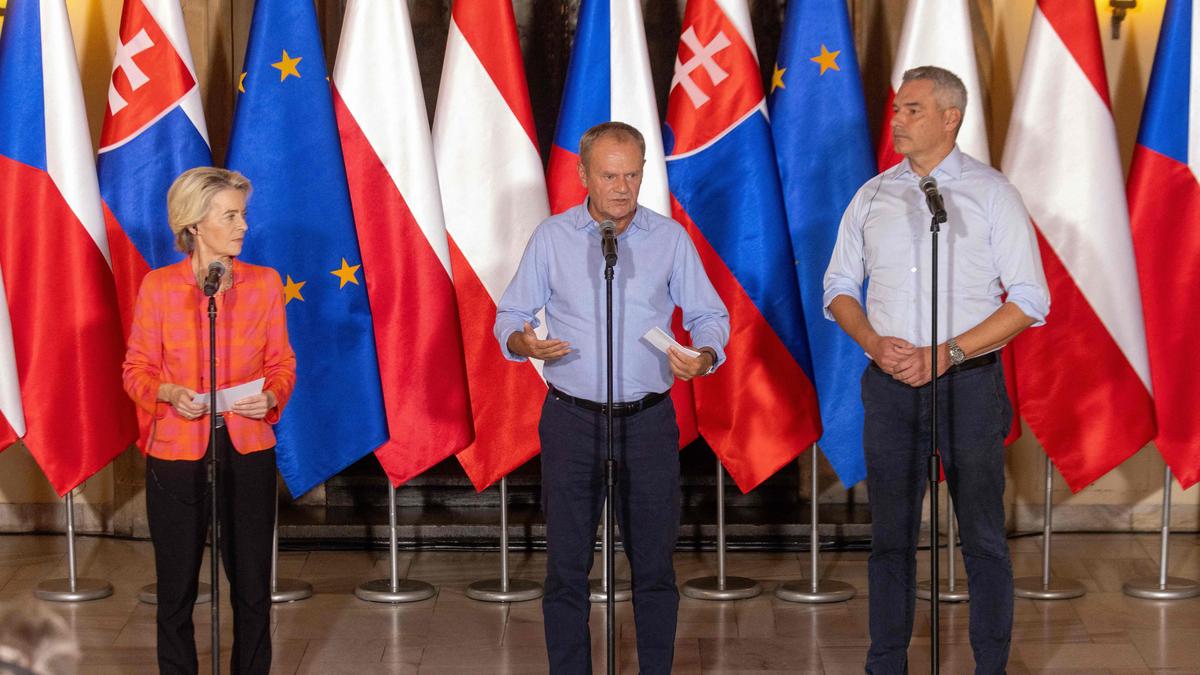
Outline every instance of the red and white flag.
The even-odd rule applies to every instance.
[[[480,0],[454,3],[433,129],[434,152],[450,244],[450,256],[462,327],[476,436],[475,442],[457,456],[476,488],[482,490],[536,455],[539,449],[537,425],[547,388],[539,373],[540,363],[514,363],[504,360],[492,332],[498,301],[513,276],[531,233],[549,213],[545,180],[540,159],[512,4],[509,0]]]
[[[1035,9],[1003,159],[1003,170],[1022,194],[1034,223],[1053,306],[1045,326],[1023,333],[1014,342],[1021,413],[1074,492],[1087,486],[1143,447],[1154,435],[1155,427],[1143,317],[1120,159],[1094,5],[1090,0],[1039,0]]]
[[[20,391],[12,336],[11,323],[4,285],[2,269],[0,272],[0,452],[25,434],[24,415],[20,397]]]
[[[960,149],[981,162],[990,163],[990,157],[982,96],[967,0],[909,0],[891,77],[891,86],[886,104],[878,152],[878,166],[881,171],[900,162],[904,158],[895,152],[892,142],[891,120],[893,99],[901,84],[904,71],[915,67],[931,65],[948,69],[960,77],[966,87],[968,102],[957,140]]]
[[[372,315],[390,440],[374,452],[389,477],[397,486],[466,447],[473,439],[469,397],[444,217],[434,166],[433,152],[407,4],[351,0],[346,7],[333,83],[335,108]]]
[[[121,371],[124,347],[108,245],[74,45],[65,7],[60,1],[10,3],[0,44],[0,157],[0,263],[11,321],[12,353],[25,421],[25,444],[60,496],[77,486],[132,444],[137,435],[133,405],[122,390]],[[3,411],[10,427],[17,426],[8,401]],[[15,379],[5,374],[2,389],[10,390]],[[0,347],[0,372],[7,367],[4,347]]]

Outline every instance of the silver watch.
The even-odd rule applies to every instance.
[[[961,364],[965,361],[965,353],[957,343],[957,339],[953,337],[948,340],[948,350],[951,366],[957,366]]]

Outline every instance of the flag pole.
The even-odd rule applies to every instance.
[[[286,578],[279,579],[277,574],[278,568],[279,535],[278,520],[278,482],[276,482],[275,490],[276,494],[273,533],[270,583],[272,603],[293,602],[309,598],[314,594],[312,585],[300,579]]]
[[[432,585],[422,581],[399,578],[396,490],[390,479],[387,479],[389,508],[389,549],[390,577],[367,581],[357,586],[354,592],[359,599],[370,602],[397,604],[424,600],[434,597],[438,591]]]
[[[1165,470],[1160,549],[1160,569],[1157,577],[1139,577],[1126,582],[1123,587],[1124,594],[1138,598],[1156,600],[1174,600],[1191,598],[1200,596],[1200,583],[1192,579],[1168,576],[1168,568],[1172,480],[1172,473],[1169,465]]]
[[[543,596],[543,587],[536,582],[524,579],[510,579],[508,560],[509,548],[507,478],[503,476],[499,482],[501,508],[500,513],[501,520],[500,529],[500,578],[474,581],[467,587],[465,595],[475,600],[487,602],[521,602],[535,599]]]
[[[802,603],[831,603],[848,601],[856,595],[856,589],[851,585],[841,581],[819,578],[819,550],[820,546],[818,510],[818,448],[815,442],[810,449],[811,458],[810,509],[810,576],[808,581],[800,580],[784,582],[776,589],[775,596],[783,601]],[[803,482],[803,462],[798,460],[801,476],[801,485]]]
[[[607,601],[609,578],[607,568],[602,565],[601,577],[589,581],[589,600],[593,603],[602,603]],[[614,583],[613,596],[615,602],[625,602],[631,600],[632,595],[631,588],[631,582],[627,579],[617,578]],[[607,556],[610,543],[607,537],[601,536],[601,551],[602,559]],[[606,506],[602,513],[602,521],[601,526],[602,532],[607,530],[608,510]]]
[[[108,582],[100,579],[81,577],[77,577],[77,559],[76,555],[73,489],[65,494],[67,553],[68,577],[41,581],[33,592],[37,598],[48,601],[63,602],[80,602],[101,599],[112,595],[114,587]]]
[[[726,546],[724,488],[724,470],[718,458],[716,466],[717,510],[717,554],[718,572],[717,576],[700,577],[689,580],[682,587],[682,594],[695,599],[726,601],[751,598],[760,594],[762,589],[759,582],[743,577],[726,575]]]
[[[956,520],[952,503],[948,496],[946,514],[947,542],[947,579],[944,583],[939,579],[938,602],[956,603],[969,601],[969,592],[967,588],[959,588],[957,578],[957,541]],[[920,599],[925,600],[931,600],[931,581],[922,581],[917,584],[916,596]]]
[[[1052,578],[1050,568],[1053,527],[1052,522],[1052,510],[1053,465],[1049,455],[1045,456],[1045,483],[1042,573],[1040,577],[1027,576],[1014,579],[1015,597],[1038,600],[1059,600],[1075,598],[1084,595],[1086,590],[1077,580]]]

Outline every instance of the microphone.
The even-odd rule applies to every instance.
[[[206,277],[203,286],[203,291],[204,295],[209,297],[214,296],[219,287],[220,281],[226,271],[225,265],[219,261],[214,261],[209,265]]]
[[[599,225],[602,239],[602,250],[605,261],[607,267],[614,267],[617,261],[617,250],[618,248],[616,236],[615,225],[612,220],[605,220]]]
[[[926,198],[926,202],[931,214],[938,224],[947,222],[947,216],[943,199],[938,190],[936,179],[931,174],[921,179],[919,185]]]

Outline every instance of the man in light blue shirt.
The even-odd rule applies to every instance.
[[[956,75],[938,67],[927,66],[907,71],[894,101],[893,135],[895,147],[906,159],[863,184],[844,214],[824,284],[826,311],[863,349],[872,361],[863,375],[864,447],[872,522],[872,553],[869,561],[870,645],[866,666],[869,673],[904,673],[914,617],[916,573],[915,557],[930,440],[930,216],[919,182],[925,175],[936,178],[948,217],[939,234],[937,363],[938,367],[938,448],[961,533],[971,595],[970,636],[978,673],[1004,673],[1011,641],[1013,586],[1004,523],[1004,441],[1013,419],[997,351],[1027,327],[1043,324],[1051,304],[1033,229],[1018,192],[1001,173],[961,152],[954,143],[966,104],[966,89]],[[867,283],[865,311],[862,302],[863,283]]]
[[[615,121],[590,128],[581,141],[579,175],[589,194],[585,202],[540,224],[530,239],[517,272],[499,302],[494,332],[505,357],[511,360],[540,359],[549,388],[539,427],[548,556],[543,610],[550,669],[553,674],[591,673],[588,577],[605,490],[603,476],[607,393],[604,260],[598,223],[614,222],[619,254],[613,285],[614,371],[614,456],[618,463],[616,513],[631,568],[639,666],[643,674],[671,672],[678,602],[672,559],[680,518],[678,431],[669,391],[674,379],[688,380],[710,373],[722,363],[730,329],[727,311],[706,275],[692,240],[679,223],[638,204],[646,144],[637,129]],[[678,305],[698,356],[691,357],[673,348],[665,355],[641,337],[655,326],[670,333],[672,314]],[[547,338],[540,338],[535,332],[541,309],[545,310]]]

